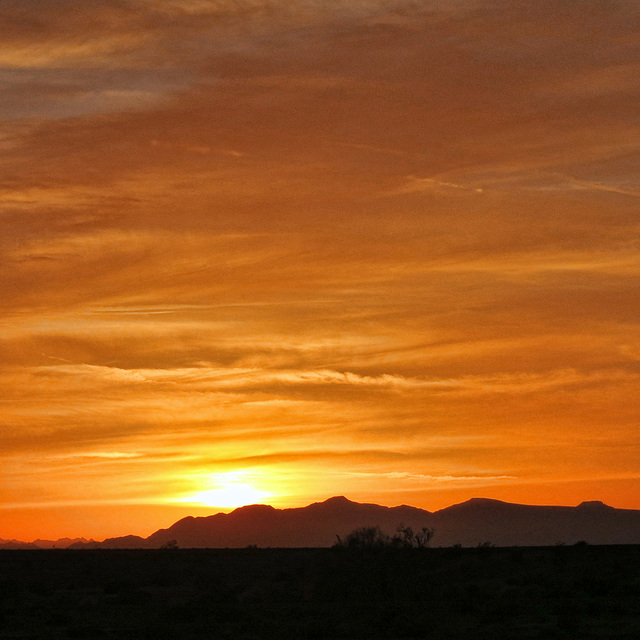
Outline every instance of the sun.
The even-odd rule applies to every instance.
[[[241,472],[227,472],[213,475],[209,477],[209,488],[188,497],[184,501],[216,508],[231,509],[262,502],[271,497],[271,493],[255,486],[248,474]]]
[[[207,506],[225,508],[235,508],[259,502],[269,495],[264,492],[260,491],[247,484],[241,483],[234,483],[223,487],[204,491],[192,497],[193,500]]]

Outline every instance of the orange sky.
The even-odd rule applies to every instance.
[[[476,496],[539,504],[573,504],[596,498],[618,507],[640,509],[639,419],[640,373],[640,160],[638,3],[634,0],[509,0],[365,0],[95,0],[6,1],[0,13],[0,538],[147,535],[187,514],[204,515],[253,498],[279,507],[300,506],[338,494],[388,505],[406,503],[432,510]]]

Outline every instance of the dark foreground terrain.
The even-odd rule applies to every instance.
[[[17,551],[0,551],[0,638],[216,639],[250,640],[264,638],[292,639],[403,638],[464,639],[501,638],[640,638],[640,546],[596,546],[579,545],[538,548],[348,549],[316,549]]]

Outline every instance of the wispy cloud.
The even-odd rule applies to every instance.
[[[188,393],[215,392],[251,392],[257,389],[282,395],[288,389],[308,388],[311,395],[317,387],[362,387],[385,390],[419,390],[438,393],[471,393],[475,394],[532,393],[554,388],[637,382],[640,374],[622,369],[611,369],[582,372],[574,369],[557,370],[540,373],[506,373],[490,375],[468,375],[455,378],[415,378],[386,374],[375,376],[362,375],[346,371],[319,370],[297,371],[290,370],[272,371],[262,369],[193,367],[179,370],[171,369],[123,369],[115,367],[89,365],[59,364],[34,368],[29,377],[35,382],[80,389],[90,382],[95,388],[115,386],[136,389],[141,385],[162,388],[170,385],[180,392]]]
[[[373,480],[382,478],[393,481],[403,481],[428,485],[441,483],[452,484],[460,484],[465,485],[469,484],[488,483],[503,481],[510,481],[517,480],[517,476],[503,475],[433,475],[398,472],[373,473],[369,472],[353,472],[346,475],[358,478],[369,478]]]
[[[428,192],[440,189],[456,189],[473,191],[477,193],[483,193],[483,189],[480,187],[455,183],[430,177],[422,178],[410,176],[405,184],[392,193],[398,194]]]
[[[69,454],[60,455],[59,457],[63,459],[81,459],[85,458],[92,459],[108,459],[106,460],[130,459],[139,457],[143,454],[131,452],[107,451],[99,452],[101,451],[95,451],[91,452],[80,452]]]

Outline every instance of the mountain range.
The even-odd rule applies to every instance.
[[[88,540],[85,538],[62,538],[55,540],[50,540],[38,539],[31,542],[25,542],[13,539],[9,540],[3,539],[0,538],[0,549],[61,549],[68,548],[77,543],[84,543],[95,542],[92,540]]]
[[[417,529],[428,527],[436,530],[431,546],[475,546],[489,543],[496,546],[544,546],[585,542],[592,544],[640,544],[640,510],[616,509],[598,501],[584,502],[575,507],[521,505],[490,499],[477,498],[433,512],[405,505],[392,507],[353,502],[341,495],[305,507],[280,509],[265,505],[253,505],[205,517],[185,517],[166,529],[161,529],[146,538],[131,535],[98,541],[81,539],[39,540],[30,543],[0,540],[0,548],[151,549],[177,545],[182,548],[240,548],[254,545],[258,547],[328,547],[336,542],[338,537],[364,526],[378,526],[386,533],[394,534],[399,523]]]

